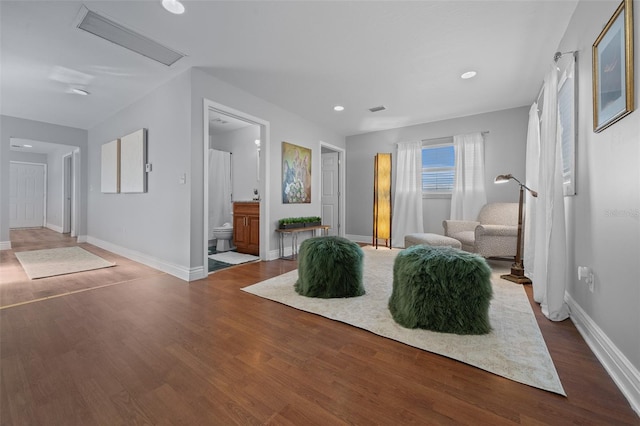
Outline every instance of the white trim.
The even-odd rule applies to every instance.
[[[259,191],[261,195],[260,208],[260,254],[261,260],[267,260],[271,256],[270,249],[271,234],[269,201],[270,197],[270,163],[269,159],[270,143],[270,123],[262,119],[207,99],[203,97],[203,216],[203,273],[208,274],[204,269],[204,265],[208,265],[208,231],[209,227],[208,220],[208,198],[209,190],[208,186],[209,176],[208,166],[209,138],[209,111],[215,111],[255,125],[260,125],[261,153],[260,157],[261,165],[260,170]]]
[[[73,180],[74,178],[72,174],[74,170],[73,159],[73,151],[61,156],[62,162],[62,209],[61,216],[62,220],[61,233],[71,233],[71,229],[73,229],[73,220],[72,215],[73,205],[72,205],[74,196],[73,191]],[[69,197],[71,198],[68,212],[67,213],[65,194],[68,185],[69,187]],[[69,217],[69,221],[70,225],[68,231],[65,227],[67,220],[67,214]],[[67,176],[67,166],[66,159],[69,158],[69,176]],[[71,182],[66,182],[68,178]]]
[[[45,227],[54,231],[58,233],[63,233],[63,228],[60,226],[49,223],[46,223]]]
[[[565,293],[565,300],[569,306],[571,311],[571,319],[587,344],[607,371],[615,383],[626,398],[635,412],[640,416],[640,371],[632,365],[630,361],[624,355],[572,297],[567,293]]]
[[[0,250],[9,250],[12,248],[11,245],[11,241],[0,241]]]
[[[73,150],[73,155],[72,159],[74,176],[73,179],[73,184],[72,213],[72,222],[71,237],[77,237],[79,232],[81,213],[80,205],[81,199],[81,169],[80,171],[81,163],[81,150],[79,147]]]
[[[78,235],[77,238],[77,243],[86,243],[88,238],[88,236],[86,235]]]
[[[186,266],[177,265],[124,247],[89,236],[86,236],[86,242],[124,257],[174,276],[185,281],[190,281],[202,278],[203,267],[190,268]]]
[[[338,235],[344,237],[346,228],[346,150],[342,148],[321,141],[320,144],[322,154],[322,147],[325,147],[339,154],[339,194],[339,230]],[[320,155],[320,164],[317,170],[322,170],[322,155]]]

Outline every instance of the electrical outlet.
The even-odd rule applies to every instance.
[[[594,285],[595,277],[593,273],[589,267],[582,266],[578,266],[578,279],[580,280],[584,279],[586,284],[587,284],[590,292],[593,293],[594,291]]]

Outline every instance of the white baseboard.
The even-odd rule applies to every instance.
[[[88,238],[88,236],[86,235],[79,235],[75,238],[77,238],[77,243],[86,243]]]
[[[207,278],[203,267],[190,268],[174,264],[124,247],[89,236],[86,236],[86,242],[132,260],[138,262],[174,276],[185,281],[193,281],[198,279]]]
[[[12,248],[11,245],[11,241],[0,241],[0,250],[8,250]]]
[[[63,233],[63,228],[59,226],[49,223],[48,223],[44,226],[47,228],[59,233]]]
[[[630,361],[624,355],[572,297],[566,292],[565,299],[571,310],[571,319],[586,342],[596,356],[629,402],[634,411],[640,416],[640,371],[632,365]]]

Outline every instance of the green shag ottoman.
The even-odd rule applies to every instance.
[[[304,240],[300,246],[298,257],[298,279],[294,286],[295,291],[304,296],[322,298],[340,298],[360,296],[365,294],[362,278],[363,251],[357,244],[341,237],[326,236],[324,237],[315,237]]]
[[[472,334],[485,334],[490,332],[491,328],[488,311],[492,292],[490,268],[483,257],[449,247],[434,247],[422,245],[416,245],[401,251],[395,259],[393,273],[393,287],[388,306],[395,321],[402,326],[409,328],[421,328],[434,331],[467,335]]]

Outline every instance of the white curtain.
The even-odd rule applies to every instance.
[[[539,187],[538,182],[540,147],[540,122],[538,114],[538,105],[535,101],[529,112],[529,118],[526,151],[526,174],[525,183],[527,187],[537,191]],[[532,196],[529,191],[525,191],[526,199],[524,221],[524,238],[523,261],[526,274],[535,284],[534,271],[535,245],[536,201],[537,199]]]
[[[397,143],[397,151],[395,195],[392,220],[392,247],[404,247],[404,235],[424,232],[423,219],[421,174],[422,142]]]
[[[211,149],[209,151],[209,220],[208,239],[213,239],[213,228],[221,226],[227,222],[232,223],[231,184],[231,154],[227,152]]]
[[[476,220],[480,210],[486,203],[484,153],[484,139],[482,133],[475,133],[471,134],[454,136],[455,168],[455,181],[451,201],[451,219],[456,220]]]
[[[558,80],[556,66],[552,64],[545,78],[543,105],[541,124],[538,181],[538,197],[536,204],[534,232],[535,246],[534,263],[532,272],[534,277],[533,284],[534,299],[540,303],[543,314],[551,320],[558,321],[566,319],[569,315],[569,310],[564,300],[567,277],[567,265],[565,222],[562,179],[561,131],[558,114],[557,91]]]

